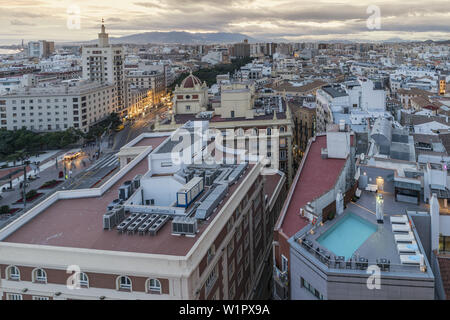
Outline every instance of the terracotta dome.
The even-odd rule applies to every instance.
[[[202,84],[201,80],[197,77],[192,74],[189,75],[189,76],[184,79],[181,85],[182,88],[194,88],[194,86],[198,84],[199,85],[201,86]]]

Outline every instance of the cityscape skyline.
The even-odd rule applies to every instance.
[[[0,39],[0,44],[16,44],[22,40],[29,41],[43,38],[59,42],[74,41],[89,41],[94,39],[103,17],[111,37],[119,37],[147,32],[185,31],[195,33],[217,32],[240,33],[261,41],[284,41],[288,42],[303,41],[353,40],[358,41],[389,41],[403,40],[412,41],[435,40],[445,40],[449,38],[450,28],[447,22],[450,15],[450,11],[445,6],[445,1],[419,2],[394,1],[395,3],[366,1],[344,1],[338,4],[327,1],[303,1],[299,3],[295,1],[249,1],[233,0],[221,1],[161,0],[141,1],[137,0],[117,1],[64,1],[44,0],[32,1],[23,0],[13,2],[1,1],[0,26],[4,31]],[[370,28],[370,24],[379,12],[380,25]],[[70,19],[80,24],[74,28],[68,29]]]
[[[4,31],[0,36],[0,300],[139,300],[172,301],[168,308],[162,303],[155,307],[177,316],[271,315],[287,309],[275,307],[279,301],[344,300],[450,300],[450,37],[448,2],[385,2],[269,0],[148,0],[110,1],[0,0],[0,25]],[[214,299],[218,307],[191,307]]]

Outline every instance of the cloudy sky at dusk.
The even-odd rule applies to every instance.
[[[17,43],[24,39],[25,41],[43,39],[59,41],[76,41],[96,39],[102,16],[106,21],[107,31],[114,37],[150,31],[228,32],[238,32],[263,40],[278,39],[282,38],[288,41],[333,40],[384,40],[389,39],[422,40],[431,39],[435,40],[450,39],[450,0],[433,0],[429,1],[405,0],[378,1],[356,0],[342,0],[338,1],[322,0],[72,0],[0,0],[0,43]],[[371,5],[377,6],[381,13],[381,28],[377,30],[368,30],[366,21],[372,13],[367,13],[367,8]],[[71,29],[67,28],[68,10],[80,9],[80,29]]]

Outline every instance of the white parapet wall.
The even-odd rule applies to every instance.
[[[14,221],[0,230],[0,241],[3,240],[13,233],[25,224],[47,209],[59,200],[64,200],[85,198],[100,197],[129,172],[153,151],[153,146],[148,146],[145,150],[104,184],[99,188],[75,190],[59,191],[43,201],[28,211],[19,218]],[[126,146],[131,147],[146,138],[163,137],[171,135],[173,133],[144,133],[132,141]]]

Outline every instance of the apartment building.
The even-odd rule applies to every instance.
[[[368,118],[383,116],[386,110],[386,92],[379,81],[373,81],[364,77],[360,77],[355,80],[351,80],[340,84],[335,84],[323,87],[317,91],[316,99],[317,105],[317,132],[324,132],[328,124],[337,123],[343,120],[350,125],[357,125],[366,123]]]
[[[163,73],[159,73],[155,71],[129,71],[125,76],[125,86],[126,92],[127,110],[130,106],[130,102],[131,90],[136,89],[142,91],[147,91],[150,102],[154,105],[160,103],[161,99],[166,93],[165,76]]]
[[[127,114],[126,103],[126,97],[124,75],[124,68],[123,64],[124,60],[124,51],[122,45],[109,45],[109,36],[105,31],[105,27],[102,23],[101,32],[98,36],[98,44],[85,46],[82,47],[82,78],[88,80],[100,83],[113,85],[116,87],[117,99],[113,112],[119,113],[124,116]]]
[[[302,161],[291,186],[279,217],[274,229],[274,249],[273,264],[274,286],[274,299],[290,299],[293,288],[298,285],[298,281],[291,282],[293,266],[290,250],[290,239],[298,232],[312,223],[317,225],[321,220],[322,216],[326,217],[334,211],[336,207],[335,203],[338,196],[348,203],[355,191],[352,179],[354,175],[354,137],[349,131],[348,126],[340,127],[336,125],[330,125],[326,134],[319,134],[310,140]]]
[[[28,45],[28,57],[33,58],[45,58],[52,54],[55,51],[54,42],[44,41],[46,40],[41,40],[39,41],[29,42]]]
[[[216,152],[213,156],[218,162],[206,164],[198,151],[213,141],[206,141],[189,145],[185,154],[191,162],[174,162],[172,152],[179,142],[175,137],[182,136],[183,140],[204,134],[208,129],[207,123],[189,123],[173,133],[145,133],[122,149],[124,154],[130,149],[141,149],[140,153],[131,158],[117,174],[97,189],[58,192],[0,231],[0,296],[4,299],[53,299],[57,300],[80,299],[104,300],[111,299],[236,299],[269,298],[271,293],[270,266],[272,230],[282,202],[280,195],[284,194],[285,176],[279,172],[270,176],[262,175],[262,162],[224,164]],[[74,282],[78,289],[71,287]]]
[[[102,120],[114,111],[116,103],[116,88],[112,85],[86,81],[76,81],[73,80],[33,87],[24,87],[0,96],[0,128],[10,130],[18,130],[24,128],[33,131],[40,132],[65,130],[69,128],[73,128],[88,132],[89,127]]]
[[[249,44],[247,39],[242,42],[243,43],[238,43],[233,46],[232,51],[233,51],[231,55],[235,57],[240,58],[250,57],[250,44]]]

